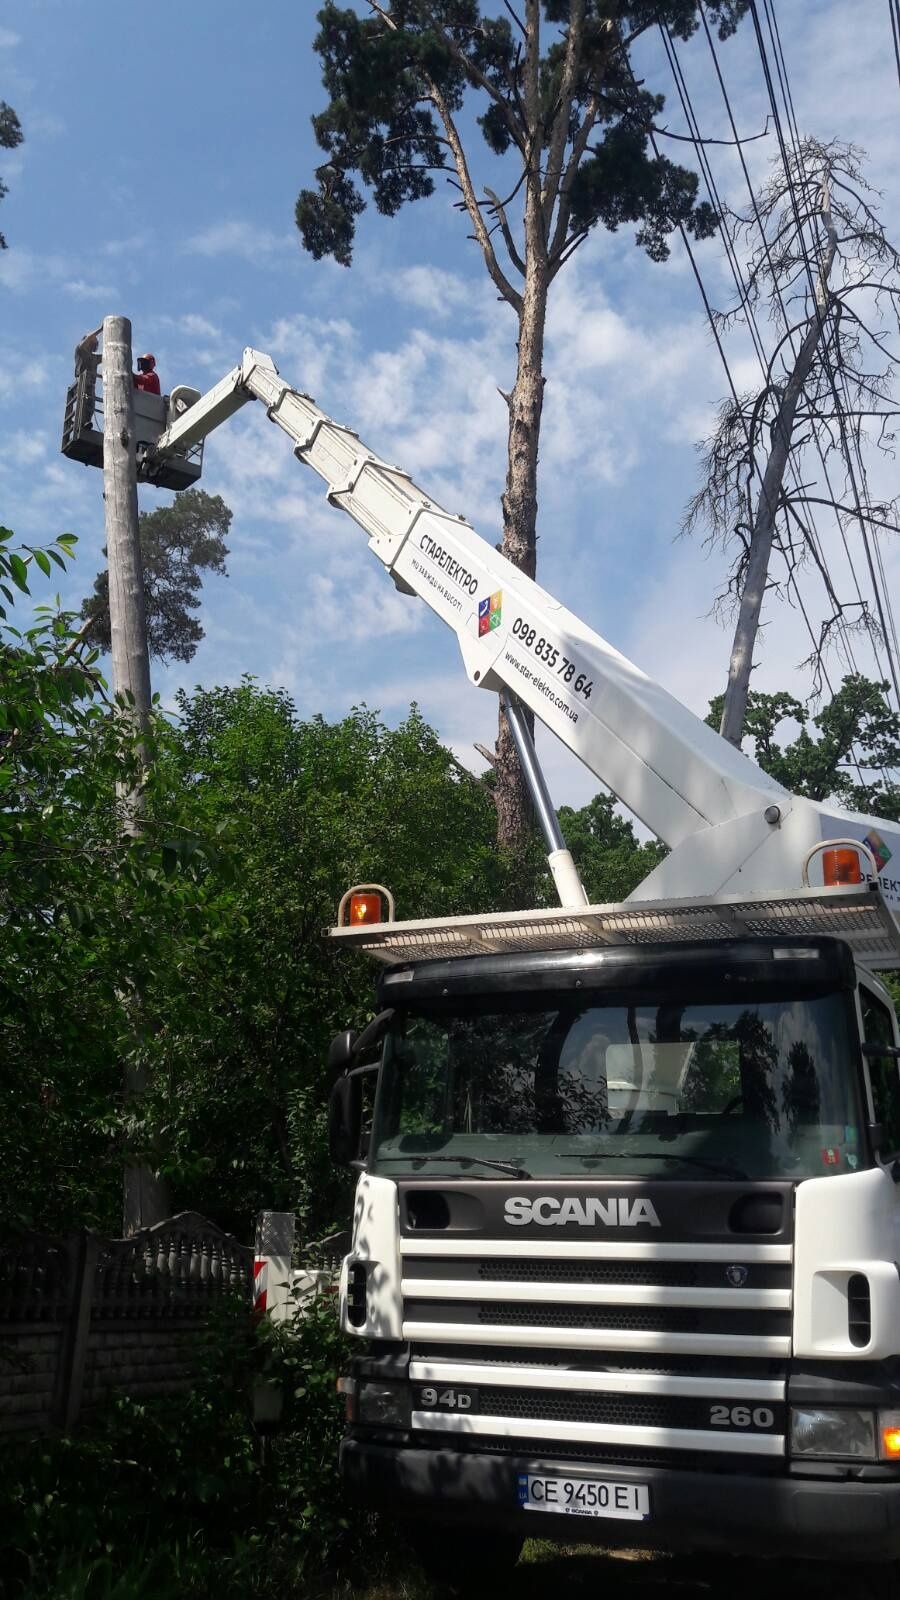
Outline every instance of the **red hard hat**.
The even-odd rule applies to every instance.
[[[147,353],[140,356],[138,360],[142,362],[146,362],[155,367],[156,363],[156,359],[154,355],[149,353]]]

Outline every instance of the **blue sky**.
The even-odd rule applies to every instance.
[[[246,343],[271,352],[285,377],[360,431],[365,443],[411,470],[432,495],[496,540],[505,457],[503,389],[509,386],[514,360],[514,317],[495,297],[446,184],[391,223],[366,210],[352,270],[305,257],[292,219],[295,199],[317,162],[308,118],[324,101],[312,46],[314,0],[207,0],[148,8],[102,0],[32,0],[0,6],[0,95],[19,111],[27,142],[0,162],[10,192],[0,211],[10,249],[0,257],[0,520],[34,542],[68,528],[82,543],[67,602],[87,594],[102,556],[101,475],[57,454],[62,408],[75,339],[114,311],[131,316],[137,347],[155,350],[165,389],[180,381],[206,388],[234,364]],[[724,383],[680,246],[665,267],[647,262],[626,231],[593,237],[558,280],[549,324],[538,573],[543,584],[697,711],[723,684],[731,635],[709,614],[723,564],[677,536],[684,504],[696,481],[695,442],[709,426]],[[289,688],[302,712],[337,717],[362,699],[396,722],[413,697],[461,757],[477,768],[473,741],[493,742],[494,700],[466,684],[453,641],[419,603],[398,596],[349,520],[326,508],[319,482],[295,463],[284,438],[252,406],[209,441],[202,485],[234,509],[228,579],[209,581],[201,614],[207,636],[192,664],[155,668],[154,685],[168,702],[177,687],[235,681],[244,671]],[[883,0],[856,0],[851,12],[837,0],[780,0],[779,13],[801,130],[864,145],[889,225],[897,217],[900,96]],[[787,607],[771,607],[755,683],[807,692],[803,627]],[[765,124],[762,78],[749,27],[721,55],[743,132]],[[726,134],[725,116],[702,40],[681,52],[706,134]],[[555,799],[581,804],[597,784],[548,736],[542,746]],[[654,43],[638,62],[649,86],[668,93],[667,125],[681,128],[663,58]],[[699,251],[705,278],[718,304],[728,296],[720,245],[713,241]],[[716,173],[727,194],[742,202],[734,157],[716,152]],[[748,351],[738,338],[729,350],[738,378],[754,376]],[[894,463],[880,462],[872,487],[893,493]],[[773,138],[748,147],[756,172],[774,150]],[[812,575],[803,586],[814,619],[824,610]],[[885,545],[890,584],[896,590],[900,561]],[[141,490],[146,509],[169,496]],[[492,183],[491,165],[478,155],[478,173]]]

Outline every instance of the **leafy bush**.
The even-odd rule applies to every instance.
[[[344,1351],[330,1295],[315,1302],[286,1329],[248,1326],[245,1308],[231,1307],[214,1321],[198,1358],[196,1378],[185,1395],[143,1401],[121,1394],[88,1426],[72,1435],[6,1449],[0,1461],[0,1596],[7,1600],[163,1600],[177,1592],[223,1600],[289,1593],[290,1585],[323,1570],[337,1570],[349,1552],[350,1519],[345,1514],[336,1466],[341,1417],[334,1384]],[[252,1386],[260,1381],[280,1384],[286,1399],[281,1433],[264,1440],[251,1421]]]

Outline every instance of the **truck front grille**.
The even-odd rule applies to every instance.
[[[657,1397],[576,1392],[565,1393],[518,1389],[479,1387],[477,1411],[482,1416],[501,1416],[532,1419],[536,1421],[570,1421],[594,1424],[610,1423],[636,1427],[669,1428],[699,1428],[709,1426],[710,1403],[701,1399],[675,1396]],[[772,1415],[768,1431],[781,1434],[784,1430],[784,1406],[780,1404],[755,1408]]]
[[[650,1333],[707,1334],[731,1336],[736,1333],[734,1313],[700,1308],[632,1307],[526,1304],[499,1301],[490,1303],[475,1301],[462,1303],[421,1300],[415,1306],[416,1319],[432,1323],[476,1323],[485,1327],[622,1331],[642,1331]],[[740,1331],[747,1335],[790,1337],[789,1313],[747,1310],[740,1317]]]
[[[597,1260],[587,1253],[531,1256],[526,1239],[507,1255],[478,1253],[478,1243],[456,1240],[443,1256],[438,1242],[402,1239],[404,1336],[412,1346],[410,1376],[415,1392],[412,1426],[420,1435],[455,1436],[456,1445],[585,1460],[688,1463],[753,1458],[752,1471],[785,1461],[785,1375],[791,1335],[791,1246],[786,1244],[705,1245],[688,1261],[686,1247],[661,1247],[658,1260],[639,1247],[630,1259],[627,1244]]]

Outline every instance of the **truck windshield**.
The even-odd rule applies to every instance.
[[[559,1003],[518,994],[497,1000],[398,1012],[388,1035],[376,1102],[370,1149],[370,1168],[387,1174],[449,1175],[457,1163],[460,1175],[488,1177],[486,1161],[507,1163],[533,1176],[635,1176],[692,1180],[823,1176],[856,1170],[862,1159],[857,1078],[844,995],[702,1004],[642,1001],[629,1005],[595,1004],[568,997]]]

